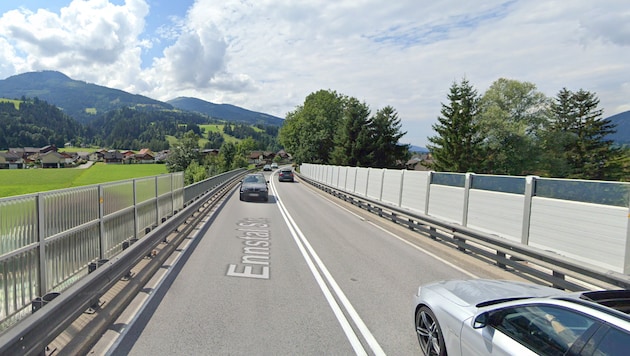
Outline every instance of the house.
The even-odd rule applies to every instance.
[[[86,161],[90,160],[90,154],[92,153],[86,152],[77,152],[77,159],[79,160]]]
[[[26,160],[29,156],[32,156],[37,154],[41,151],[40,150],[39,148],[29,147],[25,147],[21,148],[9,148],[9,153],[13,153]]]
[[[24,168],[24,162],[22,158],[16,154],[11,152],[0,152],[0,169],[19,169]]]
[[[95,151],[89,155],[89,160],[94,162],[98,162],[103,161],[104,156],[107,152],[107,150],[102,149],[100,150]]]
[[[54,151],[56,152],[58,151],[57,147],[53,144],[54,145],[48,145],[43,147],[39,149],[39,153],[46,153]]]
[[[211,149],[203,149],[201,152],[202,155],[205,156],[215,156],[219,154],[220,150],[215,148]]]
[[[405,163],[405,167],[407,170],[426,171],[432,170],[429,168],[433,160],[431,154],[427,153],[428,154],[415,155]]]
[[[165,150],[158,152],[155,157],[155,162],[165,162],[168,157],[170,151],[168,150]]]
[[[279,151],[278,151],[276,155],[281,157],[281,159],[285,160],[290,159],[290,155],[283,149]]]
[[[42,168],[60,168],[65,167],[66,163],[66,157],[55,151],[49,151],[39,155],[37,160],[40,162]]]
[[[131,150],[124,150],[126,151],[121,151],[121,153],[123,156],[123,158],[127,158],[132,157],[135,155],[135,152]]]
[[[146,148],[145,149],[141,149],[137,154],[134,154],[133,158],[136,163],[155,163],[155,155],[150,149]]]
[[[110,150],[106,152],[105,152],[103,156],[103,161],[107,164],[120,164],[123,162],[123,158],[124,158],[121,152],[117,150]]]
[[[264,164],[268,164],[272,162],[276,154],[272,152],[266,151],[252,151],[250,154],[249,158],[249,162],[253,164],[259,165]]]

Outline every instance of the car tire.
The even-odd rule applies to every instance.
[[[425,306],[423,306],[416,311],[415,321],[416,331],[419,343],[423,353],[428,356],[443,356],[447,355],[442,331],[438,322],[434,314],[431,309]]]
[[[239,194],[239,197],[240,201],[244,201],[244,198],[242,194]]]

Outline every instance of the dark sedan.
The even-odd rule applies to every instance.
[[[294,176],[293,171],[289,168],[284,168],[280,170],[278,174],[278,181],[281,182],[293,182],[294,180]]]
[[[263,174],[258,173],[256,174],[249,174],[245,176],[241,182],[240,191],[240,201],[254,200],[268,201],[268,182]]]

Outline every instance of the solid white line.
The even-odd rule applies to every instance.
[[[312,258],[319,267],[319,268],[355,324],[370,347],[375,355],[385,355],[383,350],[356,311],[339,286],[316,253],[289,213],[279,197],[272,180],[272,188],[280,210],[289,228],[294,239],[307,263],[329,303],[348,338],[357,354],[366,354],[364,349],[345,317],[341,311],[337,302],[333,299],[329,289],[324,283],[319,272],[315,267],[312,261]],[[308,254],[305,250],[308,249]]]

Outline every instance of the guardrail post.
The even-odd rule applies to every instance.
[[[136,187],[137,183],[136,179],[133,179],[133,185],[132,183],[133,191],[133,195],[134,217],[134,238],[138,240],[138,236],[140,228],[139,224],[140,224],[139,220],[137,200],[137,191]]]
[[[99,217],[98,216],[99,222],[99,255],[100,259],[104,259],[105,249],[105,233],[104,218],[103,220],[104,214],[104,195],[103,186],[99,184],[98,187],[98,195],[99,207],[98,211]]]
[[[172,172],[170,175],[170,192],[171,212],[171,216],[175,214],[175,204],[174,199],[175,201],[174,190],[174,175]]]
[[[424,214],[429,215],[430,197],[431,185],[433,176],[435,172],[429,170],[428,174],[426,187],[425,204],[424,210]]]
[[[533,197],[535,194],[535,187],[537,176],[527,176],[525,179],[525,184],[523,214],[522,222],[521,243],[528,246],[531,217],[531,208]]]
[[[155,226],[159,226],[161,223],[160,217],[159,200],[159,183],[158,176],[156,176],[155,178],[154,176],[155,185],[154,198],[155,202],[156,216]]]
[[[630,274],[630,194],[628,194],[628,210],[627,217],[628,217],[626,225],[626,239],[624,259],[623,272],[625,274]]]
[[[384,169],[382,169],[381,172],[381,180],[379,196],[378,201],[382,202],[382,197],[384,188],[385,174],[386,170]]]
[[[401,170],[400,185],[400,187],[398,197],[398,202],[397,207],[402,207],[402,201],[404,182],[405,174],[405,170]]]
[[[501,262],[497,261],[496,265],[500,268],[505,269],[507,268],[506,264],[505,264]],[[498,251],[497,250],[496,255],[501,258],[506,258],[506,253]]]
[[[467,220],[469,208],[469,201],[470,191],[474,177],[474,173],[466,173],[465,176],[464,192],[463,211],[462,222],[462,226],[467,226]]]
[[[39,251],[39,295],[44,296],[47,291],[47,272],[46,255],[45,251],[46,247],[45,238],[47,234],[45,230],[45,214],[42,196],[39,192],[36,199],[37,213],[38,223],[37,228]]]

